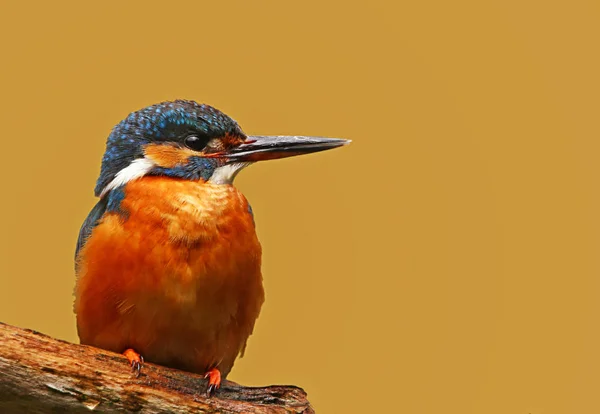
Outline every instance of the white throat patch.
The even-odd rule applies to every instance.
[[[239,172],[244,168],[251,164],[251,162],[239,162],[235,163],[228,164],[216,168],[209,180],[209,182],[216,184],[232,184],[234,179]]]
[[[119,171],[114,178],[101,192],[100,197],[101,199],[108,191],[121,186],[128,182],[146,175],[156,164],[151,160],[147,158],[141,158],[133,161],[125,168]]]

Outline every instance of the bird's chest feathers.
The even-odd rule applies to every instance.
[[[104,239],[104,246],[120,250],[112,257],[120,257],[119,261],[111,260],[113,266],[117,267],[124,277],[136,280],[138,293],[155,293],[181,309],[220,306],[227,308],[237,307],[240,296],[262,288],[260,270],[261,248],[255,233],[253,218],[247,201],[243,195],[231,185],[217,185],[157,177],[147,177],[127,184],[121,207],[128,217],[124,220],[116,214],[109,214],[97,229],[94,239]],[[104,255],[103,264],[111,266]]]

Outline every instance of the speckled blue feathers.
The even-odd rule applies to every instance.
[[[104,188],[112,181],[117,173],[128,166],[133,160],[143,157],[143,146],[155,142],[172,142],[179,145],[182,138],[190,134],[199,135],[207,139],[223,136],[229,134],[242,136],[243,132],[235,121],[220,111],[208,105],[185,100],[178,100],[171,102],[164,102],[144,108],[132,113],[117,125],[113,129],[107,140],[106,150],[102,162],[101,172],[95,188],[95,193],[98,197]]]

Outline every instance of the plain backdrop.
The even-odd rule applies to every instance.
[[[600,3],[596,1],[369,1],[237,2],[2,2],[0,16],[0,186],[0,320],[77,342],[72,305],[74,247],[80,225],[95,202],[93,189],[106,139],[113,125],[132,111],[163,100],[185,98],[213,105],[235,118],[248,134],[298,134],[350,138],[353,145],[334,151],[254,165],[235,181],[252,203],[264,252],[265,304],[244,358],[239,360],[229,378],[244,384],[292,383],[305,388],[318,413],[385,412],[428,413],[600,413],[600,312],[599,81]]]

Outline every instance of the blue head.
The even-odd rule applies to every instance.
[[[235,121],[215,108],[190,101],[179,100],[172,102],[165,102],[150,106],[132,113],[115,127],[108,138],[102,162],[101,173],[96,185],[95,194],[100,196],[132,179],[147,175],[163,175],[196,180],[201,179],[208,180],[219,166],[224,165],[224,159],[203,156],[225,150],[230,146],[240,145],[247,138]]]

